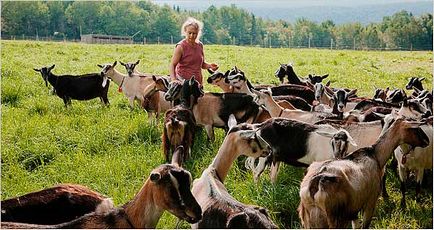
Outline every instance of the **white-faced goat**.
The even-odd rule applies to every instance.
[[[89,213],[96,211],[97,207],[105,204],[109,207],[113,207],[112,201],[104,196],[84,186],[76,184],[61,184],[35,192],[30,193],[17,197],[8,199],[1,201],[1,221],[35,224],[43,224],[48,225],[57,224],[70,221]]]
[[[425,147],[429,144],[429,139],[419,127],[420,123],[406,121],[398,118],[390,128],[385,128],[383,133],[374,145],[356,150],[342,159],[337,159],[320,162],[315,162],[310,165],[306,174],[301,183],[300,190],[300,204],[298,210],[303,227],[308,228],[347,228],[350,222],[353,221],[353,227],[356,227],[356,221],[358,217],[358,213],[362,212],[363,219],[362,228],[369,228],[378,197],[381,191],[381,179],[383,175],[383,169],[387,161],[391,156],[394,149],[402,143],[406,143],[415,147]]]
[[[152,77],[141,77],[137,76],[133,77],[129,77],[119,72],[115,68],[117,61],[112,64],[98,65],[101,69],[101,74],[108,77],[114,81],[119,87],[118,91],[123,93],[128,98],[130,107],[133,108],[134,106],[134,101],[137,100],[142,108],[146,109],[149,112],[147,117],[151,118],[154,111],[155,111],[155,117],[158,117],[161,112],[164,112],[171,107],[170,103],[164,100],[162,96],[163,93],[161,92],[151,95],[146,95],[149,97],[145,97],[145,90],[147,86],[154,82]]]
[[[166,162],[169,162],[170,156],[170,152],[173,153],[178,146],[183,146],[184,152],[183,150],[182,162],[185,162],[189,157],[191,153],[191,149],[193,145],[195,130],[196,123],[193,114],[190,109],[181,104],[173,108],[166,111],[162,137],[163,152]],[[179,164],[180,166],[183,164]]]
[[[264,141],[257,137],[256,132],[251,130],[242,130],[243,126],[252,126],[244,123],[242,126],[236,126],[230,129],[223,142],[213,162],[202,174],[202,176],[194,181],[192,191],[203,211],[203,215],[202,220],[192,226],[192,228],[212,228],[216,229],[229,228],[254,228],[258,229],[271,228],[278,228],[268,216],[267,212],[264,208],[252,205],[246,205],[234,199],[228,192],[223,183],[234,161],[241,154],[254,157],[267,156],[270,152],[270,148]]]
[[[39,69],[34,68],[35,71],[40,72],[44,80],[47,87],[48,87],[48,81],[53,87],[55,92],[59,97],[63,99],[65,106],[71,105],[71,99],[80,100],[88,100],[99,97],[101,101],[106,105],[109,105],[109,101],[107,95],[110,83],[106,77],[98,73],[85,74],[81,75],[56,75],[51,72],[55,65],[50,66],[52,67],[43,67]]]
[[[155,228],[162,214],[166,210],[181,219],[191,223],[195,223],[201,219],[201,208],[192,194],[190,190],[191,174],[187,171],[175,165],[166,164],[158,167],[152,171],[150,176],[136,196],[129,202],[120,207],[106,210],[100,210],[85,215],[72,221],[60,224],[52,225],[38,225],[10,222],[1,222],[1,228],[8,228],[83,228],[87,229],[96,228],[102,229],[109,228]]]

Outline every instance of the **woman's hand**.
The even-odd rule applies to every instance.
[[[216,71],[219,67],[218,64],[212,63],[210,64],[209,65],[209,69],[214,70],[212,71]]]

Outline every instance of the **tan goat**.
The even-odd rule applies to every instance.
[[[269,145],[257,136],[255,130],[243,130],[243,125],[252,126],[245,124],[232,128],[227,134],[219,151],[212,163],[202,174],[202,176],[194,181],[192,191],[203,211],[203,217],[201,221],[191,226],[193,228],[277,228],[277,226],[272,222],[264,208],[244,204],[234,199],[227,191],[223,183],[235,159],[242,154],[244,155],[256,157],[269,155],[270,151]],[[229,119],[232,124],[236,123],[235,119],[232,115]]]
[[[420,123],[406,121],[401,118],[395,121],[390,128],[385,127],[384,131],[375,144],[370,147],[361,148],[351,153],[342,159],[319,162],[315,162],[310,165],[306,174],[301,183],[300,190],[300,197],[299,214],[303,227],[308,228],[346,228],[351,220],[355,228],[358,214],[361,211],[363,215],[363,228],[369,228],[378,197],[381,191],[381,180],[383,173],[383,168],[397,146],[403,143],[406,143],[414,147],[418,146],[423,147],[427,146],[429,142],[428,138],[419,127]]]

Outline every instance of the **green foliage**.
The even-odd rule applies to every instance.
[[[146,38],[147,43],[173,43],[181,39],[179,31],[182,23],[189,15],[204,21],[203,41],[208,44],[257,45],[264,47],[313,47],[347,49],[391,49],[414,50],[432,50],[433,33],[432,14],[426,14],[416,17],[405,11],[398,12],[391,16],[386,16],[381,23],[372,23],[363,27],[360,23],[350,23],[338,25],[329,20],[318,23],[300,17],[293,25],[283,20],[273,21],[257,17],[243,9],[238,8],[234,5],[219,7],[211,6],[203,12],[187,11],[165,5],[160,7],[149,1],[45,1],[5,1],[2,6],[2,34],[12,36],[39,36],[50,37],[58,40],[65,39],[80,39],[80,34],[105,34],[127,36],[134,36],[134,41],[141,42]]]
[[[116,205],[124,204],[136,194],[153,168],[164,163],[161,147],[162,119],[157,123],[150,123],[147,114],[138,108],[130,110],[125,96],[117,92],[117,87],[112,81],[109,91],[110,107],[104,107],[98,99],[87,101],[73,101],[71,107],[65,108],[61,99],[50,93],[38,72],[32,69],[55,64],[54,74],[80,74],[100,71],[97,64],[140,60],[139,71],[166,75],[174,46],[168,45],[94,45],[71,43],[2,41],[1,94],[2,107],[1,144],[1,188],[2,200],[52,186],[59,183],[78,183],[113,198]],[[204,47],[207,61],[218,63],[222,72],[236,65],[245,72],[247,77],[255,84],[267,84],[279,82],[274,73],[280,63],[293,62],[296,73],[300,76],[306,76],[310,73],[323,74],[329,73],[332,86],[339,87],[358,88],[360,96],[373,97],[372,86],[383,87],[389,86],[403,88],[410,76],[427,77],[423,85],[432,90],[432,52],[406,52],[338,51],[308,49],[276,49],[210,45]],[[301,228],[296,208],[299,202],[299,184],[303,176],[303,169],[285,165],[281,168],[276,185],[271,184],[267,170],[256,185],[251,174],[244,167],[244,157],[240,157],[233,165],[225,182],[230,194],[243,203],[260,205],[268,209],[273,220],[282,228]],[[399,209],[400,194],[398,181],[395,175],[389,172],[387,185],[391,198],[387,203],[380,197],[371,227],[376,228],[432,228],[432,189],[424,189],[422,203],[415,202],[414,187],[410,185],[407,200],[408,209]],[[216,129],[216,142],[208,142],[204,130],[198,129],[191,157],[184,165],[196,179],[212,161],[224,138],[224,130]],[[176,217],[165,212],[157,228],[176,228]],[[205,84],[205,91],[219,91],[215,87]],[[189,223],[183,222],[181,228],[190,228]],[[116,66],[118,70],[125,73],[124,67]]]

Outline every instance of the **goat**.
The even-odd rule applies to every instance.
[[[166,162],[170,161],[169,160],[170,150],[173,153],[176,148],[181,145],[185,148],[185,154],[183,154],[182,161],[186,161],[189,157],[191,153],[191,149],[193,145],[195,130],[196,123],[193,114],[189,109],[182,105],[178,105],[173,108],[166,111],[165,116],[165,120],[163,129],[162,140],[163,152]]]
[[[415,89],[419,90],[420,91],[424,90],[423,88],[422,81],[426,78],[424,77],[420,77],[422,78],[416,77],[411,77],[410,79],[409,77],[409,81],[406,85],[405,88],[408,90]],[[418,93],[416,90],[414,90],[412,94],[413,97],[417,97]]]
[[[325,137],[330,137],[330,144],[332,148],[333,157],[339,159],[344,157],[348,151],[349,144],[353,146],[357,147],[356,143],[346,130],[339,130],[334,132],[315,131]],[[245,162],[245,167],[253,171],[253,176],[255,183],[258,182],[260,176],[265,169],[267,165],[272,164],[272,155],[266,157],[260,157],[257,165],[255,168],[255,158],[252,157],[248,157]],[[277,161],[273,166],[277,168],[272,168],[274,175],[272,175],[271,180],[274,183],[276,180],[276,175],[279,165]]]
[[[45,224],[49,225],[53,224],[57,224],[73,220],[81,216],[94,211],[102,204],[106,204],[112,207],[113,205],[111,200],[96,192],[84,186],[75,184],[61,184],[38,191],[30,193],[17,197],[8,199],[1,201],[1,221],[37,224]]]
[[[356,224],[357,214],[361,211],[363,214],[363,219],[362,228],[369,228],[379,194],[381,190],[381,180],[383,172],[383,168],[397,146],[402,143],[406,143],[412,146],[427,147],[429,139],[419,127],[420,123],[406,121],[398,118],[390,128],[385,127],[380,137],[372,146],[359,149],[349,154],[342,159],[334,159],[321,162],[315,162],[310,165],[305,176],[302,181],[300,187],[300,202],[298,210],[303,227],[308,228],[346,228],[351,220],[354,228]]]
[[[279,105],[274,100],[271,95],[271,91],[268,89],[263,92],[254,90],[252,90],[257,96],[256,101],[260,106],[264,105],[269,112],[272,117],[282,117],[294,119],[312,124],[325,118],[337,118],[337,116],[333,114],[325,113],[313,112],[309,112],[297,109],[293,110],[285,109]]]
[[[253,97],[249,95],[237,93],[204,93],[196,80],[192,78],[192,79],[183,82],[182,90],[177,90],[177,92],[183,91],[181,94],[182,100],[185,101],[187,108],[191,108],[197,125],[205,126],[206,131],[209,139],[213,141],[214,137],[213,127],[218,127],[227,129],[227,122],[230,114],[234,114],[238,121],[251,123],[260,121],[259,118],[268,120],[269,116],[262,116],[263,110],[253,101]],[[165,94],[166,100],[171,100],[179,96],[170,94],[170,90]]]
[[[276,70],[275,75],[280,81],[283,85],[285,76],[287,76],[288,82],[290,84],[305,85],[306,87],[306,82],[300,79],[295,73],[291,63],[287,64],[280,64],[279,68]],[[309,78],[310,83],[314,84],[320,82],[324,79],[328,77],[329,74],[324,75],[322,76],[318,76],[309,74],[308,80]]]
[[[149,103],[144,93],[147,86],[153,82],[152,77],[129,77],[117,71],[115,68],[117,61],[112,64],[98,65],[101,69],[101,74],[113,80],[119,87],[119,92],[123,92],[129,101],[130,108],[134,108],[134,101],[137,100],[143,109],[145,109],[149,112],[147,117],[151,118],[154,110],[156,119],[161,112],[164,112],[171,107],[170,103],[166,101],[161,97],[162,93],[154,94],[152,95]]]
[[[197,223],[201,218],[202,210],[190,191],[191,175],[189,172],[175,165],[165,164],[158,167],[152,171],[150,176],[133,200],[118,208],[113,208],[90,213],[72,221],[54,225],[37,225],[8,222],[1,222],[1,228],[99,228],[155,228],[159,219],[165,210],[166,210],[179,218],[187,221],[190,223]]]
[[[48,82],[52,85],[56,94],[61,98],[62,98],[65,106],[71,105],[71,99],[80,100],[89,100],[94,98],[99,97],[101,101],[105,105],[109,105],[109,101],[107,95],[110,83],[105,76],[97,73],[86,74],[77,76],[69,75],[54,75],[51,71],[55,66],[54,64],[50,67],[43,67],[39,69],[34,68],[33,70],[41,73],[42,77],[45,81],[45,85],[48,87]]]
[[[262,140],[257,136],[255,131],[249,130],[243,130],[243,126],[248,126],[248,124],[233,126],[236,122],[233,116],[229,122],[231,127],[211,165],[203,171],[202,176],[194,181],[192,191],[199,203],[203,211],[203,215],[202,220],[192,226],[192,228],[258,228],[262,229],[267,228],[277,228],[277,226],[272,222],[264,208],[244,204],[234,199],[228,192],[223,184],[226,177],[231,166],[237,157],[241,154],[254,157],[266,156],[270,154],[270,147]]]
[[[378,88],[374,86],[374,91],[375,89],[374,93],[373,100],[379,100],[384,102],[384,100],[385,102],[388,95],[387,94],[389,91],[389,87],[388,87],[385,89]]]
[[[407,98],[407,96],[404,90],[402,89],[396,89],[392,90],[388,96],[387,96],[385,101],[389,103],[397,105],[398,104],[403,101],[403,100]]]
[[[223,73],[218,71],[212,72],[212,71],[208,69],[208,71],[211,75],[207,78],[207,82],[210,84],[214,85],[222,89],[224,93],[232,93],[234,92],[234,88],[229,84],[225,82],[226,75]]]
[[[255,94],[250,90],[256,88],[250,84],[249,80],[245,77],[244,72],[235,67],[231,71],[227,71],[225,75],[225,82],[232,88],[234,93],[245,93],[255,97]],[[273,96],[277,103],[284,108],[291,109],[301,109],[305,111],[311,111],[311,106],[302,98],[296,96],[284,95],[279,96]]]
[[[284,118],[272,118],[260,124],[256,125],[258,134],[267,143],[272,147],[272,159],[274,163],[279,162],[283,162],[298,167],[305,167],[309,165],[314,161],[321,161],[335,157],[335,151],[330,143],[332,136],[338,132],[345,132],[351,145],[357,146],[356,143],[348,132],[342,129],[339,130],[329,125],[314,125]],[[276,175],[271,175],[272,182],[276,180]],[[263,169],[256,169],[255,174],[258,174],[259,170],[264,170]]]

